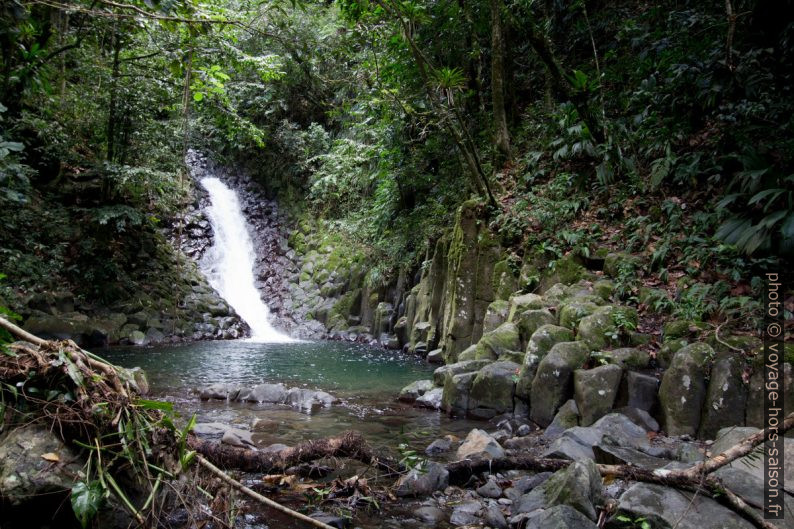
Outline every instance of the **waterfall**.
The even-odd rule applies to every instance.
[[[201,180],[201,184],[209,193],[211,204],[207,211],[214,235],[214,242],[201,261],[201,269],[211,285],[229,304],[251,328],[253,340],[264,342],[284,342],[293,341],[290,337],[278,332],[269,322],[269,309],[262,300],[255,284],[253,271],[255,259],[255,254],[253,245],[237,194],[216,177],[206,177]]]

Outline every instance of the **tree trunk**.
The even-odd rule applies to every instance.
[[[106,141],[107,147],[106,160],[110,162],[114,161],[115,151],[115,142],[118,99],[118,81],[120,73],[120,52],[122,48],[122,38],[119,31],[115,30],[113,38],[113,58],[110,88],[110,96],[108,118],[106,129]]]
[[[505,95],[504,78],[505,74],[504,61],[504,39],[502,23],[502,0],[491,0],[491,35],[492,39],[491,62],[491,80],[494,134],[494,142],[498,155],[494,170],[498,170],[499,166],[510,156],[510,141],[505,104]]]

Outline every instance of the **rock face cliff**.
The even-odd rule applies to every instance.
[[[331,338],[378,344],[425,357],[428,362],[441,364],[433,379],[420,385],[427,390],[417,395],[418,405],[437,407],[450,414],[486,419],[508,412],[529,418],[541,426],[589,426],[614,409],[629,407],[657,420],[668,433],[712,438],[720,428],[738,425],[759,426],[763,394],[760,389],[761,366],[749,361],[761,346],[751,337],[730,337],[729,342],[692,333],[692,322],[674,321],[651,333],[635,306],[623,305],[614,291],[618,276],[638,267],[637,256],[606,252],[588,259],[570,255],[553,259],[539,251],[527,251],[521,262],[502,247],[486,222],[482,205],[474,200],[460,205],[453,228],[431,245],[427,258],[416,274],[402,274],[389,283],[373,285],[363,253],[319,220],[303,221],[288,239],[298,270],[289,278],[292,309],[322,324]],[[794,396],[794,379],[791,362],[784,369],[786,394]]]

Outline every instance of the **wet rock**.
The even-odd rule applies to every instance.
[[[440,454],[448,452],[452,446],[452,440],[445,438],[441,438],[434,441],[425,449],[425,453],[430,456],[440,455]]]
[[[561,406],[551,423],[545,430],[543,434],[544,439],[553,440],[559,437],[565,430],[579,425],[579,414],[577,405],[575,399],[570,399]]]
[[[273,453],[277,452],[281,452],[281,451],[289,448],[289,446],[281,443],[275,443],[269,445],[265,447],[260,451],[265,452]]]
[[[597,520],[595,505],[602,503],[601,477],[595,464],[592,460],[586,459],[574,463],[556,473],[541,485],[524,495],[515,507],[514,513],[530,513],[538,509],[548,508],[560,505],[566,505],[575,509],[591,520]]]
[[[619,513],[627,516],[632,519],[644,518],[654,527],[670,527],[677,526],[677,529],[699,529],[715,527],[722,529],[751,529],[753,525],[710,498],[654,484],[636,483],[623,493],[619,500]]]
[[[526,476],[514,481],[512,486],[523,495],[529,492],[549,479],[554,474],[551,472],[542,472],[531,476]]]
[[[462,373],[447,377],[442,394],[442,407],[446,413],[456,416],[465,416],[469,409],[469,394],[474,381],[477,376],[478,372]]]
[[[670,366],[664,374],[659,391],[659,397],[664,427],[668,435],[695,435],[700,424],[701,410],[706,394],[706,388],[704,380],[705,372],[705,364],[708,357],[713,354],[713,350],[706,344],[699,343],[687,346],[676,353]]]
[[[589,349],[583,342],[563,342],[554,345],[549,353],[539,363],[537,373],[532,383],[531,390],[531,409],[530,416],[533,421],[542,426],[550,424],[555,414],[561,405],[572,396],[573,392],[572,384],[573,372],[584,364],[589,354]]]
[[[430,380],[418,380],[404,387],[399,394],[399,400],[406,402],[414,402],[418,398],[434,388],[434,383]]]
[[[496,362],[482,368],[473,381],[469,397],[469,409],[473,412],[479,409],[489,410],[493,416],[501,413],[512,412],[516,380],[521,366],[512,362]]]
[[[248,448],[255,448],[255,445],[251,437],[251,432],[235,428],[229,428],[224,431],[221,441],[222,443],[237,447]]]
[[[449,484],[449,473],[443,465],[433,462],[428,462],[422,470],[413,469],[408,473],[400,477],[396,485],[396,495],[399,497],[418,497],[430,495],[435,491],[445,489]]]
[[[578,409],[581,426],[588,426],[592,424],[611,410],[617,395],[623,372],[622,368],[616,365],[604,365],[588,370],[577,369],[574,373],[574,394]]]
[[[337,529],[345,529],[351,526],[352,524],[350,519],[321,511],[316,511],[308,515],[312,518]]]
[[[630,407],[623,407],[615,410],[616,413],[619,413],[627,417],[637,425],[647,431],[658,432],[661,426],[658,423],[649,413],[642,409]]]
[[[461,446],[457,450],[457,459],[478,458],[484,458],[491,459],[504,457],[505,451],[495,439],[483,430],[477,429],[473,429],[468,435]]]
[[[214,383],[199,390],[199,395],[201,400],[207,400],[211,399],[222,400],[235,400],[240,392],[240,388],[238,386],[222,383]]]
[[[331,407],[333,403],[337,402],[336,398],[325,392],[299,388],[293,388],[288,391],[286,399],[286,403],[302,410],[311,411],[320,407]]]
[[[586,516],[575,509],[566,505],[561,505],[529,514],[521,514],[510,520],[513,527],[524,527],[524,529],[595,529],[599,527],[586,517]]]
[[[598,309],[591,314],[582,318],[578,325],[577,339],[583,340],[594,350],[600,350],[610,345],[619,345],[619,341],[611,337],[619,333],[616,322],[616,314],[619,313],[627,320],[632,322],[636,328],[638,321],[637,310],[630,307],[605,306]]]
[[[260,403],[271,403],[278,404],[286,402],[287,398],[287,388],[282,384],[266,384],[257,385],[247,390],[240,391],[235,400]]]
[[[483,510],[483,505],[476,501],[467,501],[455,507],[450,518],[450,524],[457,526],[465,526],[478,524],[479,520],[479,516]]]
[[[60,494],[71,488],[83,465],[80,455],[61,441],[49,428],[35,425],[28,425],[10,431],[0,439],[0,498],[12,506],[17,506],[36,501],[41,495]],[[46,453],[48,459],[43,458]]]
[[[523,424],[518,427],[516,434],[517,436],[522,437],[529,435],[532,431],[530,426],[526,424]]]
[[[420,406],[432,409],[441,409],[443,396],[443,388],[435,388],[428,391],[418,398],[415,403]]]
[[[450,364],[440,367],[433,372],[433,382],[438,386],[444,386],[447,375],[452,376],[462,373],[469,373],[477,371],[491,362],[487,360],[470,360],[472,361],[467,361]]]
[[[497,483],[493,479],[489,479],[485,484],[477,488],[476,491],[482,497],[495,499],[500,497],[502,494],[502,490]]]
[[[559,326],[569,329],[576,329],[583,318],[592,314],[599,309],[598,305],[592,302],[573,299],[561,305],[559,312]]]
[[[257,432],[264,432],[273,433],[277,431],[280,426],[278,422],[270,419],[257,417],[252,420],[251,427],[252,431]]]
[[[205,436],[221,436],[225,431],[229,429],[229,426],[222,423],[216,422],[210,423],[199,423],[194,426],[193,431],[195,434]]]
[[[444,511],[434,506],[423,506],[413,511],[413,515],[421,522],[434,525],[445,519],[446,515]]]
[[[443,356],[443,349],[436,349],[431,351],[427,354],[426,361],[432,364],[443,364],[444,361]]]
[[[484,510],[482,518],[486,526],[495,529],[508,529],[508,524],[504,515],[498,505],[490,505]]]
[[[593,446],[593,450],[596,463],[612,465],[619,465],[626,464],[638,467],[654,470],[665,466],[671,462],[665,459],[654,457],[632,448],[615,446],[605,443]]]

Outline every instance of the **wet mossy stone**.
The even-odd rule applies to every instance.
[[[550,423],[560,406],[573,395],[573,372],[583,366],[589,356],[590,350],[584,342],[564,342],[555,344],[546,356],[541,359],[534,379],[532,383],[530,401],[531,409],[530,416],[533,421],[544,427]]]
[[[595,294],[605,301],[609,301],[611,297],[615,287],[613,282],[610,280],[601,279],[593,283],[593,290]]]
[[[507,321],[510,305],[508,301],[503,299],[499,299],[489,304],[483,322],[483,332],[486,333],[495,329],[505,322]]]
[[[512,351],[520,351],[521,345],[519,330],[515,323],[506,322],[494,330],[484,335],[476,345],[475,359],[480,360],[482,359],[495,360],[504,353]]]
[[[631,307],[604,306],[598,309],[590,315],[584,317],[579,321],[577,338],[586,342],[593,350],[603,349],[609,346],[619,346],[622,336],[628,330],[618,328],[617,322],[623,320],[636,329],[638,322],[637,310]]]
[[[659,366],[665,369],[669,367],[676,352],[690,344],[687,339],[673,339],[664,342],[657,353],[656,358]]]
[[[492,287],[494,295],[497,300],[507,300],[519,287],[517,278],[513,269],[508,260],[505,259],[497,262],[494,266],[492,282]]]
[[[633,271],[641,267],[642,261],[639,257],[631,254],[619,252],[615,252],[605,255],[604,262],[603,270],[606,275],[612,278],[616,278],[620,275],[621,269],[627,269]]]
[[[566,286],[560,283],[557,283],[546,289],[543,295],[544,300],[547,305],[557,305],[561,302],[567,297]]]
[[[459,363],[460,362],[468,361],[477,359],[476,356],[478,348],[476,344],[470,346],[459,354],[457,359]]]
[[[473,410],[480,408],[492,410],[498,414],[512,411],[516,380],[520,365],[516,363],[507,361],[499,361],[484,367],[479,371],[473,382],[470,393],[469,408]]]
[[[526,310],[539,309],[543,308],[544,304],[544,301],[542,297],[536,294],[528,293],[529,294],[512,295],[509,300],[510,307],[509,305],[508,321],[514,321],[516,315]]]
[[[626,369],[643,369],[647,367],[650,360],[649,352],[634,348],[620,348],[612,350],[600,352],[598,355],[610,364],[614,364]]]
[[[454,374],[448,374],[444,380],[441,407],[447,414],[454,416],[465,416],[470,408],[469,403],[470,390],[474,381],[477,376],[477,371]]]
[[[569,285],[575,283],[583,278],[587,275],[587,271],[576,259],[574,255],[570,254],[555,260],[552,268],[548,268],[541,280],[541,287],[548,286],[558,283]]]
[[[582,318],[594,313],[600,307],[594,303],[586,301],[574,300],[563,302],[560,307],[559,314],[559,325],[566,328],[575,329],[578,325]]]
[[[692,320],[683,320],[679,319],[666,322],[663,326],[662,336],[664,341],[695,336],[707,328],[706,324]]]
[[[592,459],[584,459],[573,463],[566,468],[558,471],[549,479],[522,497],[515,508],[514,513],[530,513],[538,509],[547,509],[557,506],[565,505],[574,509],[584,515],[591,520],[597,520],[596,506],[603,504],[602,489],[602,479],[597,467]]]
[[[574,373],[574,395],[580,417],[580,425],[589,426],[609,412],[612,408],[616,398],[624,370],[619,365],[604,365],[589,370],[577,369]]]
[[[663,376],[659,391],[659,396],[663,422],[665,430],[669,435],[695,435],[700,424],[701,412],[706,395],[706,385],[704,380],[707,361],[715,354],[709,345],[702,343],[696,343],[687,346],[678,351],[673,358],[670,366]]]
[[[557,317],[548,310],[549,309],[536,309],[526,310],[520,313],[515,319],[516,323],[518,327],[521,341],[522,344],[527,344],[529,340],[536,330],[544,325],[551,324],[553,325],[557,323]]]
[[[484,360],[471,360],[447,365],[440,367],[434,371],[433,376],[434,383],[439,386],[443,386],[447,376],[451,376],[462,373],[479,371],[481,368],[490,363],[490,361]]]
[[[574,335],[572,330],[556,325],[546,324],[538,328],[531,336],[526,349],[527,355],[534,355],[540,359],[546,355],[556,343],[573,341]]]

